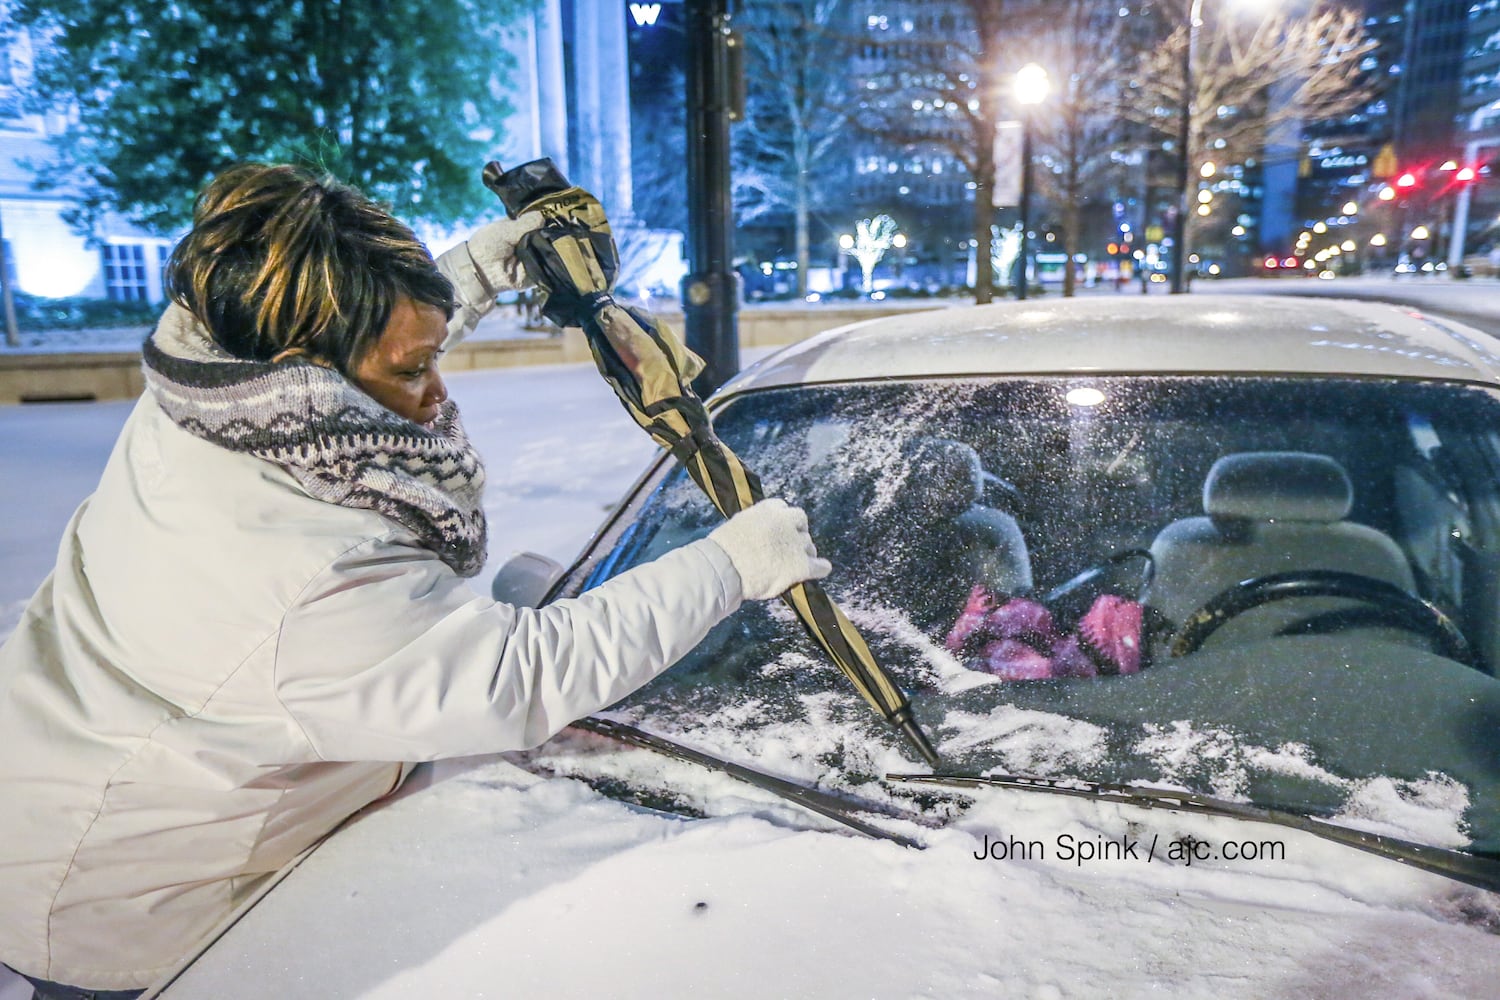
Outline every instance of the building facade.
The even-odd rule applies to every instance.
[[[1372,94],[1362,106],[1339,118],[1304,121],[1300,132],[1305,146],[1294,185],[1281,178],[1269,198],[1291,219],[1298,238],[1291,244],[1272,248],[1271,252],[1306,257],[1332,246],[1353,242],[1356,249],[1333,263],[1339,271],[1382,270],[1415,261],[1417,266],[1433,263],[1453,217],[1453,176],[1462,150],[1459,135],[1461,72],[1474,3],[1470,0],[1365,0],[1358,6],[1374,49],[1362,58],[1362,77]]]
[[[1471,267],[1484,266],[1489,273],[1500,273],[1500,0],[1473,0],[1469,7],[1465,49],[1461,67],[1457,139],[1461,145],[1459,164],[1475,172],[1471,181],[1463,183],[1455,195],[1453,237],[1450,242],[1447,263],[1454,269],[1469,261]]]

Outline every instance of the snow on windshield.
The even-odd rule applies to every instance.
[[[1474,597],[1498,581],[1481,575],[1499,546],[1473,527],[1500,513],[1474,454],[1495,424],[1495,401],[1481,391],[1368,380],[1006,379],[819,387],[753,393],[715,416],[718,432],[774,494],[806,507],[819,548],[836,566],[826,585],[900,686],[951,770],[1150,783],[1287,809],[1441,846],[1500,847],[1500,788],[1482,750],[1500,715],[1500,685],[1490,673],[1497,641]],[[906,751],[806,637],[788,608],[775,602],[748,606],[715,629],[684,662],[615,710],[643,727],[791,777],[879,797],[882,773],[914,769]],[[1327,595],[1249,609],[1186,654],[1171,647],[1191,611],[1248,575],[1246,559],[1266,557],[1276,571],[1333,570],[1386,581],[1461,623],[1475,664],[1454,663],[1423,622]],[[637,516],[604,543],[573,586],[583,588],[711,530],[718,517],[684,475],[667,473]],[[1282,534],[1262,542],[1254,516],[1259,503]],[[1250,508],[1242,524],[1210,516]],[[1463,550],[1453,547],[1454,524],[1463,527]]]

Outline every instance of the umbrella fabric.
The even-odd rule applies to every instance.
[[[706,409],[688,384],[703,368],[703,362],[683,346],[669,328],[644,311],[607,301],[582,323],[596,365],[635,421],[680,461],[718,510],[727,518],[764,497],[759,479],[715,434]],[[817,582],[797,583],[783,597],[810,634],[874,709],[903,731],[927,760],[936,766],[937,756],[912,720],[908,702],[874,658],[861,634]]]
[[[716,435],[704,405],[689,386],[704,365],[668,328],[646,312],[617,305],[610,296],[619,260],[603,210],[592,196],[569,184],[550,160],[539,160],[506,171],[493,163],[485,168],[484,183],[498,194],[512,217],[539,211],[544,224],[523,237],[516,250],[527,271],[548,296],[543,311],[557,324],[582,327],[597,366],[635,421],[680,462],[726,518],[764,498],[760,481]],[[806,581],[782,595],[812,637],[875,710],[902,731],[927,762],[936,768],[940,759],[914,720],[906,698],[875,660],[863,637],[818,584]]]

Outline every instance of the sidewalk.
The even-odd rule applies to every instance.
[[[123,399],[135,398],[142,389],[139,348],[150,327],[103,331],[58,331],[39,349],[0,349],[0,404]],[[445,356],[444,368],[448,373],[541,364],[587,363],[592,358],[581,330],[541,331],[525,328],[514,308],[502,306],[483,319],[469,337]],[[877,317],[960,304],[954,300],[902,299],[883,302],[836,301],[817,305],[778,303],[742,307],[739,316],[739,342],[742,349],[790,344],[830,328]],[[673,303],[657,299],[650,304],[661,320],[682,331],[684,319]]]

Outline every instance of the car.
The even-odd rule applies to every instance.
[[[942,759],[934,771],[863,702],[780,602],[751,603],[713,630],[681,663],[612,709],[532,751],[438,768],[336,837],[169,986],[167,997],[480,995],[857,995],[1486,995],[1500,970],[1500,341],[1408,308],[1348,301],[1198,294],[1119,300],[1097,297],[944,309],[858,323],[785,348],[732,380],[712,400],[713,427],[773,494],[802,506],[834,572],[824,583],[908,699]],[[570,567],[526,556],[496,577],[496,595],[522,604],[569,598],[711,530],[720,518],[672,458],[658,457]]]

